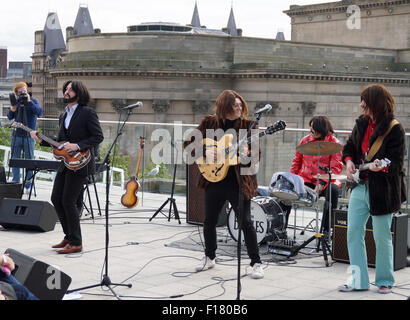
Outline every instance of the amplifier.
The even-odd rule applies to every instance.
[[[391,227],[393,247],[394,270],[398,270],[407,266],[407,229],[408,219],[407,214],[399,213],[393,215],[393,218]],[[349,263],[349,258],[347,244],[347,210],[333,210],[333,241],[332,246],[333,256],[333,260]],[[370,216],[366,226],[365,239],[367,254],[368,266],[375,267],[376,252],[375,243],[373,238],[372,217]]]
[[[196,164],[186,165],[186,175],[187,179],[186,186],[186,200],[187,198],[186,204],[187,208],[186,223],[192,224],[203,225],[205,217],[205,191],[197,186],[201,174]],[[226,202],[220,212],[218,218],[217,227],[226,226],[227,222],[228,208],[229,202]]]

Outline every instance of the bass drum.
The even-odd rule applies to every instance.
[[[257,237],[258,244],[261,244],[267,241],[272,241],[281,239],[286,232],[284,229],[286,219],[286,215],[280,205],[275,199],[271,197],[260,196],[252,199],[251,202],[251,218],[253,222]],[[234,210],[229,210],[228,219],[228,230],[232,238],[236,241],[238,241],[238,224]],[[245,244],[244,235],[242,231],[241,240],[242,244]]]

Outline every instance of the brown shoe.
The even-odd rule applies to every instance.
[[[68,240],[64,239],[60,242],[61,243],[52,246],[52,248],[64,248],[69,242]]]
[[[67,244],[64,248],[56,251],[57,253],[62,254],[68,254],[72,253],[81,252],[82,250],[82,246],[73,246],[69,244]]]

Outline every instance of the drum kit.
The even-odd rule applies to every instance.
[[[277,177],[276,181],[268,188],[264,187],[258,188],[259,195],[251,200],[251,214],[257,235],[258,245],[266,242],[270,243],[279,241],[283,242],[287,240],[286,225],[286,213],[283,207],[288,206],[292,206],[295,210],[295,220],[294,233],[296,230],[296,210],[299,205],[310,207],[317,204],[318,196],[316,192],[303,184],[303,179],[296,175],[289,173],[277,173],[273,176]],[[336,143],[324,141],[315,141],[297,146],[296,151],[305,155],[322,156],[338,153],[342,151],[342,145]],[[236,218],[233,210],[230,210],[228,216],[228,230],[232,238],[237,242],[238,236],[238,228]],[[318,163],[318,184],[320,179],[330,181],[334,179],[345,180],[347,176],[332,174],[330,170],[325,174],[319,174],[319,160]],[[292,252],[295,254],[318,236],[318,211],[316,208],[316,222],[315,235]],[[299,181],[302,181],[302,186],[301,186]],[[327,255],[325,258],[327,264]],[[328,246],[327,242],[323,242]]]

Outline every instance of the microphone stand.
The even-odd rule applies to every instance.
[[[126,118],[117,132],[117,135],[106,154],[105,157],[98,168],[96,174],[99,174],[106,163],[106,195],[105,214],[106,218],[105,225],[105,258],[104,262],[105,266],[105,273],[102,280],[100,284],[93,285],[67,291],[68,294],[73,292],[87,289],[101,286],[106,286],[117,299],[121,300],[119,297],[111,287],[112,285],[117,286],[125,286],[131,288],[133,284],[112,283],[108,274],[108,258],[109,236],[109,228],[108,230],[109,222],[109,200],[110,178],[110,160],[109,160],[111,153],[117,142],[118,138],[122,135],[124,127],[130,116],[132,112],[131,108],[127,110],[128,112]]]
[[[241,240],[243,216],[243,205],[244,200],[242,191],[243,185],[243,179],[240,170],[239,166],[239,183],[238,206],[238,218],[237,216],[238,224],[238,232],[237,255],[238,262],[237,269],[237,296],[236,300],[240,300],[241,286],[240,276],[241,256]],[[258,124],[262,114],[262,112],[258,112],[256,119],[248,129],[246,136],[240,141],[239,140],[237,152],[239,158],[239,151],[243,145],[246,141],[253,128]]]

